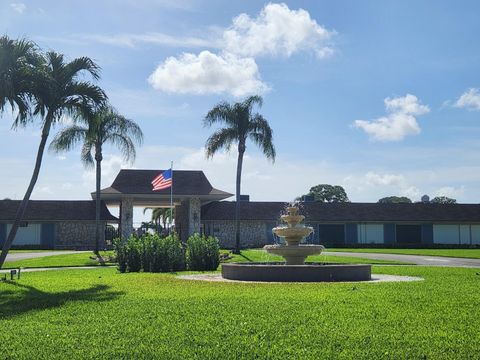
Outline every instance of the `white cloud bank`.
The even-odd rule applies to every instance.
[[[155,89],[169,93],[202,95],[226,93],[238,97],[254,94],[261,94],[269,90],[269,86],[262,82],[255,59],[259,56],[288,56],[303,51],[311,51],[321,58],[331,55],[334,51],[330,44],[330,39],[334,33],[321,26],[311,18],[309,13],[303,9],[291,10],[285,3],[277,4],[269,3],[263,8],[258,16],[253,18],[244,13],[234,18],[231,26],[223,31],[221,40],[211,42],[215,46],[220,45],[220,52],[214,53],[207,50],[202,51],[198,54],[187,53],[174,57],[169,57],[162,62],[149,77],[149,82]]]
[[[469,110],[480,110],[480,90],[477,88],[470,88],[461,95],[457,100],[454,105],[455,107],[468,109]]]
[[[421,131],[416,119],[416,116],[427,114],[430,110],[428,106],[422,105],[416,96],[407,93],[404,97],[386,98],[384,101],[387,113],[387,115],[383,117],[369,121],[370,120],[356,120],[353,126],[363,130],[369,135],[372,140],[383,141],[399,141],[410,135],[418,135]]]
[[[217,55],[208,51],[203,51],[197,55],[189,53],[185,53],[180,57],[169,57],[161,64],[157,68],[148,79],[150,83],[155,89],[171,93],[185,94],[190,93],[199,95],[229,92],[236,97],[244,96],[250,94],[264,93],[269,87],[261,81],[257,65],[253,58],[239,58],[231,54]]]

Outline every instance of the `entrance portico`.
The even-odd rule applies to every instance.
[[[120,221],[119,227],[121,238],[128,238],[133,232],[133,207],[170,207],[170,188],[158,191],[152,191],[151,181],[164,170],[140,170],[130,169],[121,170],[110,187],[101,190],[101,198],[107,205],[120,207],[119,217]],[[229,193],[213,188],[203,172],[204,171],[180,170],[173,170],[173,179],[172,196],[175,209],[175,227],[183,242],[192,234],[200,232],[201,216],[201,206],[212,201],[220,201],[233,195]],[[95,199],[95,192],[91,196]]]

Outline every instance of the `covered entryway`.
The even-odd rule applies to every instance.
[[[151,181],[165,170],[148,170],[122,169],[119,173],[110,187],[101,190],[101,198],[108,206],[119,206],[119,215],[120,221],[119,230],[122,238],[128,238],[133,232],[133,210],[134,206],[143,207],[170,207],[171,191],[175,210],[175,230],[184,242],[190,234],[201,232],[201,206],[212,201],[220,201],[233,195],[229,193],[213,188],[203,172],[194,170],[173,170],[173,187],[153,192]],[[95,199],[95,193],[91,193],[92,198]]]

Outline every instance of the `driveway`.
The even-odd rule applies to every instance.
[[[86,252],[90,252],[88,251],[40,251],[38,252],[28,252],[10,253],[7,255],[6,262],[11,261],[15,261],[27,259],[38,258],[47,256],[62,255],[79,253]]]
[[[428,256],[416,255],[388,254],[371,253],[339,252],[332,252],[328,251],[327,253],[331,255],[363,258],[375,260],[391,260],[404,262],[419,265],[454,267],[480,267],[480,259],[455,258],[451,257]]]

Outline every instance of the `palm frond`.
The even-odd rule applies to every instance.
[[[77,125],[73,125],[64,129],[58,133],[52,141],[49,147],[49,150],[55,153],[58,153],[64,151],[68,151],[75,147],[79,143],[87,138],[88,129]]]
[[[207,158],[210,158],[221,149],[225,149],[225,150],[229,151],[233,143],[239,140],[238,133],[236,129],[230,128],[222,128],[214,132],[207,140],[205,147],[206,154]]]

